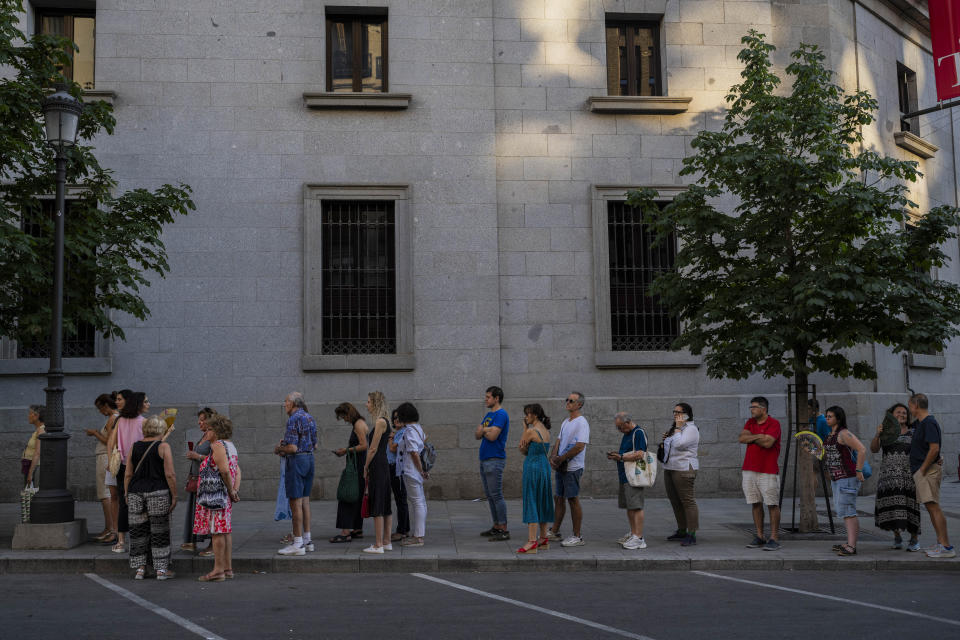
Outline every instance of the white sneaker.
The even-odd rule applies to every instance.
[[[583,546],[585,543],[581,537],[572,535],[561,543],[561,546],[566,547]]]
[[[382,547],[384,550],[385,551],[391,551],[393,550],[393,546],[392,543],[388,543]]]
[[[626,541],[622,545],[624,549],[635,550],[645,549],[647,546],[644,538],[631,535],[631,537]]]
[[[303,545],[303,549],[307,552],[311,552],[315,551],[315,547],[313,543],[312,542],[308,542]]]
[[[617,540],[618,543],[622,545],[628,541],[631,537],[633,537],[631,532],[628,532]]]
[[[384,548],[375,546],[376,545],[372,545],[362,550],[363,552],[373,554],[384,554]]]
[[[278,550],[278,554],[288,556],[303,556],[306,552],[303,546],[296,546],[295,544],[291,544],[287,546]]]

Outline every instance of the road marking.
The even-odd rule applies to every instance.
[[[86,577],[109,589],[140,606],[197,635],[209,640],[225,640],[225,639],[188,620],[177,615],[167,609],[154,604],[131,592],[93,573],[85,573]]]
[[[636,640],[654,640],[650,637],[633,633],[574,616],[512,599],[442,579],[419,573],[411,573],[412,576],[430,581],[494,600],[534,611],[580,624],[612,634]]]
[[[912,611],[834,596],[776,585],[700,571],[692,571],[692,573],[703,576],[788,592],[818,598],[880,610],[944,623],[955,626],[960,626],[960,621],[951,619],[928,615]]]

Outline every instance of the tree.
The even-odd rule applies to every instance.
[[[691,143],[695,153],[685,159],[681,175],[695,177],[691,187],[662,210],[655,205],[656,193],[648,189],[632,192],[627,202],[640,209],[661,243],[675,232],[679,247],[675,271],[657,278],[652,291],[685,323],[674,347],[705,355],[708,376],[742,379],[757,371],[766,377],[791,376],[796,384],[801,423],[806,422],[807,377],[814,372],[859,379],[876,378],[874,367],[852,348],[877,342],[896,351],[935,352],[959,332],[960,287],[931,277],[931,268],[943,266],[948,259],[940,248],[960,222],[957,208],[940,206],[914,219],[908,185],[920,177],[916,162],[899,161],[862,148],[862,129],[873,122],[877,101],[864,91],[848,94],[835,84],[818,47],[800,44],[785,72],[793,80],[789,94],[777,93],[781,82],[771,69],[772,46],[755,30],[743,38],[741,83],[731,88],[722,131],[701,131]],[[801,531],[817,528],[813,458],[802,453]],[[718,207],[720,199],[734,200],[732,216]]]
[[[53,221],[42,213],[42,197],[55,191],[54,154],[45,142],[41,104],[55,82],[64,84],[73,97],[81,98],[81,86],[64,78],[61,72],[76,46],[67,39],[43,35],[26,36],[18,29],[18,14],[23,12],[22,0],[0,0],[0,67],[6,71],[0,82],[0,334],[24,344],[46,343],[50,325],[53,260]],[[109,170],[100,167],[89,141],[102,132],[112,134],[115,122],[110,105],[100,100],[86,104],[80,119],[78,144],[68,152],[67,184],[80,187],[80,199],[73,202],[66,219],[65,248],[68,271],[65,283],[64,330],[66,336],[76,333],[76,320],[91,325],[106,338],[125,338],[122,328],[110,317],[113,309],[144,320],[150,312],[140,296],[141,288],[150,285],[148,273],[164,276],[169,270],[165,248],[160,238],[163,227],[194,208],[188,185],[164,185],[153,191],[138,188],[115,196],[117,184]]]

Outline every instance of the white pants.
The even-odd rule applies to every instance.
[[[417,480],[409,476],[403,476],[403,480],[405,485],[409,506],[410,518],[410,535],[415,537],[422,538],[425,534],[425,523],[427,508],[422,481]]]

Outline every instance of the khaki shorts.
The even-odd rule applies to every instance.
[[[942,464],[935,462],[928,467],[926,474],[921,474],[919,469],[913,476],[916,487],[917,501],[922,504],[932,503],[940,503],[940,487],[942,479]]]
[[[105,482],[108,462],[108,456],[106,453],[96,454],[96,482],[97,496],[99,500],[109,499],[110,495]]]
[[[742,472],[742,486],[745,497],[748,504],[756,504],[762,502],[768,506],[779,506],[779,476],[775,474],[763,473],[746,470]]]
[[[622,509],[633,510],[642,510],[644,507],[644,487],[636,487],[632,486],[628,483],[622,483],[619,485],[618,498],[618,507]]]

